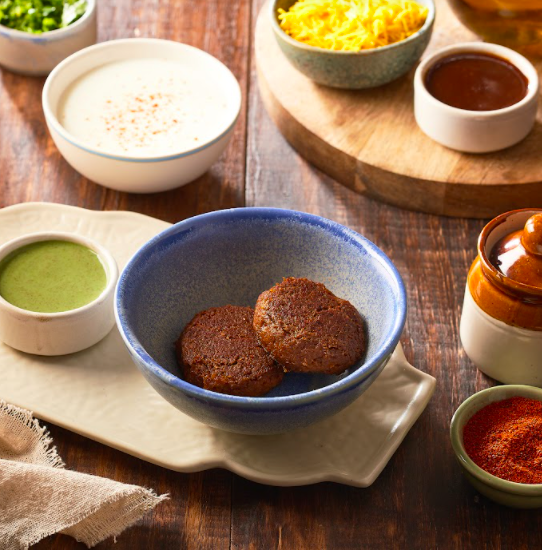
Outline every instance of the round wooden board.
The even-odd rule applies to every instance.
[[[270,115],[284,136],[301,155],[324,172],[355,191],[400,207],[436,214],[461,217],[487,218],[512,209],[526,207],[542,207],[542,107],[539,111],[534,129],[524,141],[509,149],[495,153],[478,155],[459,153],[441,146],[423,134],[416,124],[413,113],[413,71],[406,76],[388,85],[373,90],[349,91],[332,89],[315,84],[293,68],[286,59],[275,42],[268,16],[268,8],[265,4],[257,21],[255,45],[259,84],[264,103]],[[437,0],[437,17],[433,34],[427,53],[452,43],[476,40],[475,36],[459,23],[444,0]]]

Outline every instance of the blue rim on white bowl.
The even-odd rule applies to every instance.
[[[96,0],[87,0],[87,7],[83,15],[74,22],[66,27],[44,32],[40,34],[36,34],[11,28],[0,24],[0,36],[15,40],[23,40],[35,43],[40,43],[53,42],[67,37],[78,32],[80,27],[89,19],[96,10]]]
[[[190,45],[170,40],[151,38],[128,38],[108,41],[90,46],[71,55],[58,64],[50,73],[45,83],[42,94],[42,105],[48,124],[65,140],[72,145],[86,152],[102,157],[118,161],[141,163],[154,163],[175,160],[195,154],[210,147],[219,141],[230,132],[237,122],[242,107],[242,92],[238,81],[235,76],[227,66],[209,53]],[[134,42],[148,44],[169,44],[213,59],[216,63],[221,65],[231,78],[232,86],[235,82],[235,101],[231,108],[235,113],[227,127],[206,142],[191,149],[167,155],[145,156],[115,155],[101,149],[91,147],[72,135],[62,126],[57,117],[53,112],[49,103],[49,94],[52,83],[58,74],[69,65],[80,63],[85,57],[94,55],[95,52],[101,49],[106,49],[127,44],[134,44]]]
[[[311,214],[285,209],[248,207],[217,211],[192,217],[178,223],[162,232],[148,242],[131,258],[121,274],[117,287],[115,303],[115,315],[121,335],[127,347],[150,372],[166,385],[171,386],[196,399],[211,400],[216,403],[241,408],[248,407],[261,410],[279,410],[290,406],[310,405],[325,396],[337,395],[347,391],[369,377],[382,363],[385,358],[390,356],[398,343],[406,320],[406,291],[400,275],[388,257],[373,243],[359,234],[333,221]],[[207,390],[193,385],[174,375],[159,364],[150,356],[129,326],[123,302],[125,298],[128,273],[136,265],[149,259],[155,246],[180,232],[186,234],[210,224],[217,223],[231,219],[232,215],[238,220],[263,219],[270,220],[296,218],[304,223],[322,228],[356,247],[378,261],[391,278],[396,287],[396,315],[391,329],[375,355],[363,363],[353,372],[338,381],[321,388],[293,395],[266,397],[243,397],[223,394]]]

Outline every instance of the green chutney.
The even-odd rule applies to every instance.
[[[15,250],[6,256],[0,263],[0,296],[10,303],[22,309],[40,313],[54,313],[72,310],[83,306],[95,300],[106,287],[107,279],[105,270],[97,254],[87,247],[74,242],[59,240],[50,240],[32,243]]]

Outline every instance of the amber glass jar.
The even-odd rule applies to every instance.
[[[487,41],[503,45],[519,51],[529,56],[542,56],[542,0],[448,0],[456,15],[465,26]]]

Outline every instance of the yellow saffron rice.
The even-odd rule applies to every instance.
[[[309,45],[332,50],[355,51],[371,49],[395,43],[405,39],[419,30],[427,19],[428,9],[412,0],[299,0],[287,11],[279,9],[279,19],[281,28],[294,39]]]

